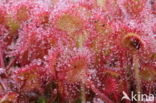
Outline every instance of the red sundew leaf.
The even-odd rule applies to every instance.
[[[103,8],[105,4],[105,0],[96,0],[96,3],[99,8]]]
[[[84,26],[85,20],[84,22],[85,15],[84,18],[82,12],[79,12],[80,9],[77,8],[81,8],[79,6],[71,4],[68,4],[66,8],[65,9],[60,7],[58,7],[59,9],[54,10],[52,15],[56,15],[54,16],[53,16],[52,20],[54,21],[51,21],[55,24],[54,26],[59,29],[68,33],[68,35],[70,35],[81,30]],[[56,12],[60,12],[59,14]]]
[[[87,85],[89,85],[92,91],[100,98],[104,101],[106,101],[108,103],[113,103],[113,101],[102,92],[94,85],[95,84],[90,81],[88,81]]]
[[[155,92],[155,85],[156,87],[155,81],[142,81],[142,92],[146,94],[154,94]]]
[[[79,56],[81,57],[77,57],[71,58],[71,59],[69,63],[70,66],[69,67],[68,66],[69,70],[67,73],[65,78],[70,82],[83,81],[85,80],[82,80],[86,77],[84,77],[86,72],[87,66],[88,62],[87,64],[88,60],[84,57]]]
[[[89,9],[82,5],[78,3],[79,4],[71,3],[67,3],[65,9],[61,7],[58,6],[58,8],[53,10],[52,14],[51,15],[50,21],[53,23],[51,24],[55,26],[53,27],[58,30],[66,33],[66,37],[70,42],[69,46],[72,46],[73,45],[77,47],[80,47],[85,44],[84,43],[87,37],[88,33],[89,32],[85,29],[86,27],[86,21],[90,16],[91,13],[90,13]],[[56,12],[60,12],[59,14]]]
[[[34,21],[39,25],[44,24],[48,24],[49,22],[50,13],[48,10],[44,11],[43,11],[33,15],[35,16],[34,20],[35,19]]]
[[[70,83],[79,82],[85,82],[87,70],[89,67],[88,68],[90,61],[91,57],[90,57],[91,55],[87,49],[81,49],[83,50],[79,49],[81,50],[72,51],[71,50],[71,54],[66,54],[64,55],[68,57],[66,58],[67,57],[61,59],[64,61],[60,62],[60,64],[58,61],[58,66],[60,67],[56,67],[61,70],[57,70],[58,72],[58,77],[62,80],[64,79]],[[86,50],[86,53],[82,51]],[[70,53],[70,52],[66,52],[69,53]],[[66,63],[61,63],[64,62]],[[62,59],[64,59],[66,60],[64,60]],[[86,54],[87,53],[89,54]]]
[[[8,10],[10,10],[6,19],[7,19],[6,24],[7,25],[9,30],[10,30],[11,34],[14,33],[14,34],[17,33],[18,30],[21,24],[21,22],[25,21],[32,16],[30,16],[30,9],[32,9],[33,3],[31,3],[27,1],[28,2],[24,1],[20,1],[22,2],[15,2],[17,3],[12,2],[12,6],[11,4],[8,8]]]
[[[5,20],[6,18],[5,24],[4,24],[8,31],[8,36],[7,34],[5,38],[4,39],[4,41],[8,44],[6,45],[10,45],[13,41],[18,35],[18,31],[20,27],[20,25],[19,21],[16,20],[13,15],[9,14],[8,13],[6,17]]]
[[[6,22],[6,18],[7,14],[6,9],[5,7],[0,5],[0,24],[4,24]]]
[[[145,66],[149,66],[149,68],[156,68],[156,56],[155,58],[156,53],[156,49],[155,45],[156,47],[155,42],[156,44],[155,38],[151,37],[153,36],[146,37],[145,35],[144,39],[143,39],[146,45],[145,47],[139,55],[141,65]]]
[[[103,68],[99,69],[99,72],[98,70],[95,78],[93,77],[91,81],[93,84],[90,85],[92,86],[94,85],[95,86],[94,89],[92,87],[94,93],[96,94],[101,98],[103,99],[104,98],[100,96],[104,95],[108,96],[108,98],[115,102],[118,102],[120,99],[122,92],[122,91],[126,90],[126,85],[125,85],[123,80],[120,79],[122,74],[119,70],[117,73],[114,69],[114,72],[113,70],[105,69],[102,71],[100,70]],[[96,92],[95,90],[96,87]]]
[[[63,100],[64,101],[69,101],[74,102],[74,100],[80,96],[80,90],[81,92],[80,87],[80,83],[72,83],[62,82],[64,83],[61,82],[57,83],[59,84],[58,87],[58,92],[60,93],[61,97]]]
[[[0,96],[0,103],[13,103],[17,102],[17,100],[18,94],[15,92],[7,92],[9,93],[4,94],[6,95]]]
[[[17,36],[14,34],[17,33],[17,29],[19,28],[19,24],[18,21],[14,20],[16,19],[12,17],[7,10],[7,8],[8,10],[7,5],[3,5],[5,6],[0,6],[0,14],[1,12],[0,17],[0,24],[4,24],[3,25],[6,31],[4,32],[7,32],[3,34],[4,36],[3,41],[4,41],[8,44],[10,44],[12,41],[13,37]]]
[[[51,22],[49,20],[51,12],[53,12],[53,9],[48,6],[49,5],[51,4],[45,4],[48,2],[43,2],[42,5],[39,1],[36,5],[36,7],[33,7],[32,11],[31,11],[33,15],[32,16],[31,18],[33,22],[37,24],[37,26],[40,26],[44,24],[49,25],[50,25]]]
[[[98,34],[102,34],[99,36],[104,35],[111,34],[115,28],[113,27],[112,22],[114,21],[109,22],[109,18],[104,14],[106,13],[104,13],[99,10],[100,11],[93,12],[92,15],[93,15],[90,21],[91,21],[91,25],[93,25],[95,30]]]
[[[88,39],[86,42],[86,46],[90,48],[95,54],[94,57],[95,55],[96,60],[95,65],[98,66],[107,66],[105,65],[109,66],[109,64],[116,68],[121,68],[120,66],[124,64],[122,63],[124,58],[123,57],[125,51],[120,47],[121,46],[117,44],[116,40],[117,36],[115,35],[114,35],[116,30],[113,28],[116,28],[112,26],[115,26],[111,24],[106,22],[106,24],[105,24],[107,28],[106,29],[106,33],[104,29],[105,28],[101,28],[101,32],[103,30],[104,32],[102,33],[100,32],[98,33],[95,28],[95,31],[92,29]],[[105,23],[104,20],[107,20],[103,18],[103,19],[96,19],[99,20],[99,23]],[[98,18],[98,16],[96,17]],[[93,25],[92,23],[91,25]]]
[[[155,61],[154,57],[156,49],[155,51],[154,47],[155,49],[155,45],[153,45],[155,42],[154,38],[151,37],[153,36],[147,37],[143,32],[139,32],[135,30],[131,30],[125,29],[123,30],[118,34],[116,34],[120,37],[119,38],[117,37],[119,41],[115,42],[120,44],[119,45],[119,46],[124,49],[120,49],[125,52],[130,53],[126,56],[131,58],[132,54],[137,53],[138,57],[139,57],[139,61],[141,64],[142,65],[146,65],[155,67]],[[128,58],[127,59],[128,61]],[[130,64],[130,61],[129,62]]]
[[[124,5],[127,11],[132,17],[136,17],[140,15],[144,8],[147,1],[148,0],[126,0],[124,3]]]
[[[138,29],[134,30],[135,29],[131,30],[127,28],[123,29],[121,29],[121,31],[116,34],[117,38],[117,42],[115,42],[120,44],[118,44],[125,52],[129,52],[129,56],[133,54],[133,53],[137,53],[137,54],[139,58],[139,62],[140,60],[141,65],[146,65],[155,67],[155,62],[154,55],[156,50],[155,49],[155,44],[154,46],[155,41],[153,37],[151,36],[149,36],[149,37],[142,32],[137,30]]]
[[[100,85],[99,81],[95,83],[93,82],[95,81],[87,81],[87,83],[86,83],[91,90],[95,93],[95,95],[104,101],[110,103],[114,103],[116,98],[117,97],[118,97],[118,93],[115,93],[115,92],[114,90],[112,94],[112,92],[109,92],[109,94],[106,93],[106,91],[100,89],[102,89],[101,85],[99,88],[99,83]],[[115,97],[113,93],[114,93],[117,94],[116,95],[116,97]],[[107,90],[110,90],[111,86],[110,88],[107,88]],[[110,82],[111,81],[107,82],[110,83]]]
[[[123,15],[120,7],[119,6],[119,1],[117,0],[110,0],[112,1],[108,0],[105,0],[103,6],[104,10],[110,14],[110,18],[122,18]],[[110,10],[110,8],[111,8],[111,9]]]
[[[40,66],[36,65],[30,65],[32,66],[28,66],[24,68],[17,69],[13,75],[14,75],[14,80],[16,81],[17,85],[19,85],[21,90],[27,92],[34,90],[41,90],[41,86],[42,84],[41,79],[44,74],[44,72]]]
[[[156,84],[155,83],[156,79],[154,78],[156,78],[156,74],[155,67],[151,67],[146,65],[141,65],[141,69],[140,73],[139,73],[142,85],[141,84],[142,88],[142,92],[148,94],[150,93],[153,94],[155,93],[155,88]]]
[[[155,14],[156,14],[156,1],[155,0],[151,0],[152,9],[152,13]]]
[[[120,89],[119,84],[118,82],[117,84],[117,80],[113,78],[109,77],[106,77],[104,83],[105,86],[103,87],[105,88],[104,92],[111,98],[113,98],[113,100],[116,100],[117,98],[117,101],[121,99],[119,99],[120,97],[121,91],[119,91],[119,87]],[[108,83],[108,84],[107,85],[107,83]]]
[[[114,36],[118,37],[116,39],[117,41],[115,42],[120,44],[117,44],[124,48],[130,51],[139,51],[144,49],[146,45],[143,39],[144,33],[136,29],[131,29],[128,27],[129,28],[125,27],[123,28],[121,28],[119,32],[117,32]]]
[[[33,1],[24,0],[22,1],[18,1],[17,3],[13,3],[10,8],[11,9],[13,9],[12,15],[14,15],[14,16],[19,22],[23,22],[31,19],[34,18],[34,15],[37,19],[37,16],[40,16],[35,14],[41,13],[39,12],[42,11],[43,12],[46,7],[42,7],[44,4],[43,5]]]
[[[156,52],[156,48],[155,45],[156,47],[155,43],[156,43],[155,39],[152,35],[154,34],[151,34],[151,36],[148,36],[143,33],[137,33],[139,36],[140,40],[143,44],[143,45],[140,49],[139,51],[138,49],[138,55],[137,53],[139,60],[139,61],[142,67],[147,66],[150,68],[155,68],[156,66],[156,61],[155,56]]]
[[[143,81],[154,82],[156,80],[155,76],[156,78],[156,72],[154,68],[151,68],[147,66],[143,66],[143,67],[139,74],[140,74],[140,76]]]
[[[56,5],[57,3],[61,1],[62,0],[51,0],[52,5]]]
[[[0,17],[0,24],[3,24],[1,26],[1,30],[0,31],[1,31],[0,35],[2,36],[1,40],[5,41],[8,45],[9,44],[11,43],[13,38],[17,36],[16,35],[15,32],[16,34],[19,27],[19,25],[18,21],[17,21],[12,17],[11,17],[7,11],[7,7],[3,6],[0,6],[0,14],[1,12]]]
[[[61,94],[62,98],[68,101],[68,100],[73,101],[80,96],[80,94],[81,88],[80,90],[81,83],[85,83],[85,82],[87,78],[87,70],[89,69],[89,65],[91,57],[88,50],[86,49],[81,48],[81,49],[70,51],[69,49],[62,51],[65,53],[60,53],[65,55],[60,56],[60,59],[58,59],[56,72],[58,80],[59,88],[59,93]],[[86,52],[88,53],[85,53]]]
[[[71,51],[68,49],[64,51],[62,52],[63,55],[58,59],[56,71],[58,80],[58,84],[59,92],[64,99],[68,101],[72,101],[79,97],[81,89],[80,88],[82,83],[86,84],[85,83],[87,78],[87,71],[89,68],[89,64],[91,61],[91,55],[88,50],[89,49],[82,48],[78,48],[80,49],[76,49],[72,51]],[[62,62],[60,61],[61,59],[62,61]],[[64,55],[63,53],[64,52]]]
[[[17,8],[16,15],[16,19],[19,21],[24,21],[28,20],[29,16],[30,18],[29,9],[26,5],[27,4],[23,5],[25,4],[21,5],[18,5]]]
[[[112,30],[110,29],[112,29],[109,25],[108,23],[103,23],[99,21],[98,20],[95,24],[95,27],[96,31],[102,35],[106,35],[112,32]]]
[[[79,18],[75,16],[76,17],[67,14],[62,16],[61,16],[58,21],[57,24],[59,29],[66,31],[70,33],[74,32],[80,29],[82,25],[80,24],[82,24],[79,19]]]
[[[133,33],[129,33],[123,37],[123,41],[122,42],[125,47],[133,51],[139,50],[139,49],[144,47],[144,43],[138,35],[138,34]]]
[[[106,15],[106,14],[100,11],[95,11],[91,13],[93,14],[91,15],[93,15],[91,19],[89,19],[88,27],[87,28],[88,32],[89,32],[87,41],[86,42],[86,46],[87,46],[92,49],[93,49],[93,51],[97,52],[97,53],[103,49],[108,47],[109,44],[110,46],[110,48],[113,41],[113,36],[112,34],[117,30],[116,25],[119,25],[114,23],[116,21],[111,21],[110,23],[109,19],[110,20]]]
[[[32,60],[40,58],[41,59],[43,59],[44,56],[48,54],[48,49],[50,49],[52,47],[56,46],[58,42],[58,40],[57,36],[53,35],[52,30],[51,31],[50,27],[45,28],[41,27],[37,28],[36,26],[35,28],[35,25],[31,25],[23,27],[23,29],[21,30],[19,34],[19,38],[14,48],[17,48],[13,51],[12,55],[15,55],[19,57],[19,60],[18,60],[21,65],[24,65],[30,63]],[[34,26],[33,28],[30,27]]]
[[[6,26],[7,24],[9,31],[10,34],[16,34],[17,33],[19,28],[20,28],[20,25],[18,21],[12,17],[8,17],[7,20]]]
[[[105,40],[106,40],[109,34],[108,35],[103,33],[108,33],[104,31],[100,24],[96,24],[96,28],[98,31],[96,34],[94,30],[93,33],[91,31],[90,33],[87,40],[86,39],[85,45],[91,49],[95,52],[97,53],[101,51],[103,48],[101,48],[105,46],[103,45]]]
[[[120,4],[121,1],[115,0],[110,0],[112,1],[108,0],[96,0],[97,7],[103,11],[107,16],[110,20],[114,20],[121,19],[122,20],[123,19],[123,15],[122,10],[119,4]]]
[[[8,42],[12,42],[10,41],[5,41],[5,40],[7,37],[9,33],[6,27],[4,26],[6,25],[0,25],[0,41],[1,41],[5,42],[3,41]]]

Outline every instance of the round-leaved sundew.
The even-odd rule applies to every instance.
[[[138,34],[134,33],[129,33],[123,37],[122,41],[122,45],[130,50],[135,51],[137,51],[144,47],[144,42],[143,41]]]
[[[128,13],[129,14],[133,17],[137,17],[140,16],[141,13],[145,7],[147,0],[126,0],[124,3],[124,5],[126,9],[126,10]]]

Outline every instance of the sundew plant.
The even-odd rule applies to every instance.
[[[156,103],[156,21],[156,0],[0,0],[0,103]]]

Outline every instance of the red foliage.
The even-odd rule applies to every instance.
[[[151,93],[155,93],[156,87],[155,81],[156,73],[156,40],[155,36],[156,28],[156,18],[155,20],[156,2],[153,0],[11,0],[0,2],[0,103],[49,103],[53,102],[62,103],[77,103],[81,102],[84,103],[89,102],[98,103],[102,102],[111,103],[120,103],[123,95],[123,91],[130,95],[131,92]],[[123,103],[130,103],[131,101],[122,100]]]
[[[147,0],[126,0],[124,4],[127,11],[131,16],[135,17],[141,15],[141,12],[144,10]]]

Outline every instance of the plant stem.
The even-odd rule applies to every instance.
[[[15,62],[16,62],[17,58],[17,57],[13,58],[12,58],[6,68],[7,74],[7,76],[11,74],[10,73],[11,65],[12,67]]]
[[[3,54],[3,53],[1,45],[0,47],[0,65],[3,69],[5,65],[4,63]]]
[[[1,78],[0,79],[0,85],[2,86],[3,90],[7,90],[7,89]]]
[[[85,87],[84,83],[81,83],[81,103],[86,103],[86,96],[85,91]]]
[[[106,103],[115,103],[110,99],[103,93],[99,91],[91,81],[88,82],[88,83],[91,87],[92,91],[97,95]]]
[[[140,64],[139,66],[139,60],[136,54],[134,54],[133,57],[133,65],[132,69],[134,70],[135,79],[136,85],[136,91],[137,93],[141,93],[141,82],[139,74],[140,69],[139,71]],[[136,103],[141,103],[139,101]]]

